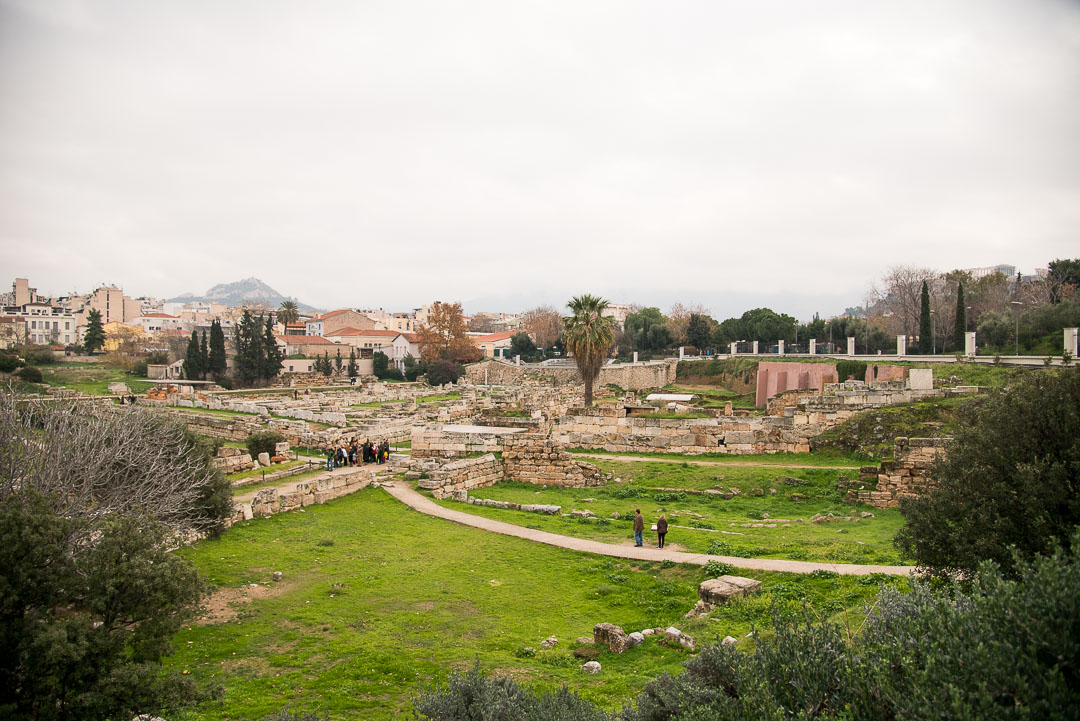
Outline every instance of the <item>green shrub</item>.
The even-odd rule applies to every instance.
[[[44,348],[34,348],[23,351],[23,357],[26,363],[30,365],[51,365],[57,363],[57,357],[51,350]]]
[[[846,381],[851,377],[859,381],[865,381],[867,366],[866,362],[853,360],[837,360],[836,365],[838,378],[841,383]]]
[[[17,355],[11,354],[0,355],[0,372],[11,373],[22,367],[25,363]]]
[[[660,564],[660,569],[666,569],[671,568],[677,565],[675,562],[669,559],[664,559]]]
[[[830,579],[838,577],[839,574],[833,571],[822,569],[818,569],[813,571],[808,575],[812,578],[819,579]]]
[[[706,576],[713,578],[733,573],[734,567],[729,564],[715,560],[711,560],[706,563],[703,568]]]
[[[23,380],[30,383],[43,383],[44,381],[42,373],[37,367],[27,366],[18,370],[15,374],[16,375]]]
[[[276,431],[261,431],[249,435],[245,442],[246,448],[253,459],[257,458],[258,454],[264,452],[273,456],[276,444],[285,441],[284,435]]]
[[[663,492],[659,493],[653,494],[653,499],[658,503],[668,503],[676,501],[680,501],[685,499],[685,493],[679,492]]]
[[[537,653],[536,649],[527,646],[525,647],[519,647],[514,653],[515,658],[530,658],[535,657]]]
[[[722,540],[716,539],[711,542],[706,553],[709,555],[734,556],[735,554],[730,544]]]

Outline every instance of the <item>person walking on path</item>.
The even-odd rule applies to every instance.
[[[662,514],[657,522],[656,527],[658,538],[658,543],[657,548],[661,549],[664,548],[665,536],[668,529],[668,523],[664,514]]]
[[[643,540],[644,520],[641,514],[640,509],[636,509],[633,525],[635,547],[643,547]]]

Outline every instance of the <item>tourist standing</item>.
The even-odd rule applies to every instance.
[[[643,547],[643,539],[644,521],[640,509],[636,509],[633,525],[635,547]]]
[[[664,514],[662,514],[657,522],[656,527],[658,538],[658,543],[657,548],[664,549],[665,537],[668,527],[668,523]]]

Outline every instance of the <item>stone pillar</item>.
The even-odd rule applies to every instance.
[[[759,353],[759,341],[755,340],[752,343],[752,353],[756,355]]]
[[[1069,352],[1074,360],[1077,360],[1078,348],[1078,337],[1080,337],[1080,329],[1073,327],[1075,328],[1064,328],[1064,350]]]
[[[634,352],[633,353],[633,363],[638,363],[638,352],[636,351]]]
[[[972,331],[973,332],[965,332],[965,356],[972,357],[976,355],[976,332]]]
[[[847,355],[852,356],[856,355],[855,343],[856,339],[853,337],[847,337]]]
[[[816,339],[809,339],[809,355],[816,355]]]
[[[755,400],[756,407],[764,407],[769,396],[768,392],[770,377],[770,373],[768,369],[759,367],[757,376]]]
[[[726,401],[724,408],[724,416],[729,417],[733,415],[733,403],[730,401]]]
[[[734,356],[735,355],[737,354],[737,343],[733,341],[730,345],[730,355]]]
[[[897,335],[897,356],[901,356],[901,357],[906,355],[906,335]]]
[[[680,360],[684,358],[684,347],[680,346],[679,349],[679,356]]]
[[[778,342],[778,355],[784,356],[785,352],[785,342],[782,338]]]
[[[515,365],[520,366],[521,362],[521,358],[520,355],[515,355]]]

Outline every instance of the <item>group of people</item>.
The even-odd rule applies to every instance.
[[[326,466],[327,470],[345,466],[355,466],[364,463],[372,463],[383,464],[388,460],[390,452],[390,445],[388,441],[377,443],[369,440],[361,444],[355,438],[347,442],[343,441],[338,446],[330,445],[326,446]]]
[[[119,397],[119,405],[125,405],[125,398],[127,405],[136,405],[136,396],[132,395],[127,396],[121,395]]]
[[[636,547],[643,547],[643,542],[644,520],[642,515],[640,509],[636,509],[633,528]],[[654,527],[657,533],[657,543],[656,547],[662,549],[664,546],[665,538],[668,528],[668,523],[665,514],[661,514]]]

